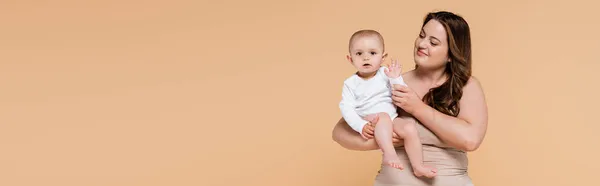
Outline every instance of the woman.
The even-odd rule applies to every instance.
[[[394,133],[394,142],[398,148],[397,152],[403,162],[405,169],[401,171],[383,164],[375,180],[375,186],[421,186],[462,186],[473,185],[467,172],[468,164],[466,152],[476,150],[482,142],[487,128],[487,106],[481,85],[471,74],[471,51],[470,30],[468,24],[462,17],[450,12],[441,11],[428,14],[424,20],[420,34],[415,41],[414,56],[416,68],[403,75],[408,87],[399,85],[395,86],[392,99],[394,104],[418,121],[417,129],[423,144],[423,157],[424,162],[438,169],[437,176],[431,179],[414,177],[405,152],[402,148],[402,141]],[[333,129],[333,139],[342,146],[348,149],[365,151],[378,149],[374,139],[365,140],[350,128],[342,118]]]

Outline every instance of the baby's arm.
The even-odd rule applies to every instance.
[[[362,131],[363,131],[364,126],[369,122],[365,120],[356,112],[355,96],[349,86],[345,83],[344,84],[342,92],[342,99],[339,105],[342,115],[344,119],[348,124],[351,128],[362,135],[363,135]]]
[[[385,68],[385,73],[387,77],[390,84],[390,88],[393,87],[394,84],[400,84],[406,86],[407,86],[402,77],[402,72],[401,65],[395,60],[393,60],[392,63],[389,68]]]

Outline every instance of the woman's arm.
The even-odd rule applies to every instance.
[[[343,147],[347,149],[361,151],[375,150],[379,148],[375,142],[373,138],[366,140],[362,138],[360,134],[356,132],[347,124],[342,117],[334,127],[332,133],[332,139]]]
[[[420,107],[413,109],[411,114],[421,122],[425,126],[438,136],[441,140],[449,145],[465,151],[473,151],[477,149],[483,141],[487,128],[487,120],[488,118],[487,107],[484,94],[481,85],[476,79],[472,77],[463,88],[463,96],[459,102],[460,112],[457,117],[450,116],[440,112],[425,104],[420,104]]]
[[[376,142],[373,138],[366,140],[358,133],[351,128],[345,121],[342,117],[334,127],[332,133],[332,139],[343,147],[350,150],[365,151],[371,150],[375,150],[380,149]],[[402,144],[402,141],[394,132],[393,137],[393,142],[396,147]]]

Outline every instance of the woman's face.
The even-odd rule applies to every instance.
[[[414,58],[415,62],[420,68],[435,69],[441,68],[445,66],[449,59],[448,56],[448,41],[446,31],[444,27],[441,23],[434,19],[433,19],[425,24],[415,42],[414,54]]]

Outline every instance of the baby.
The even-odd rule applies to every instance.
[[[358,71],[344,81],[342,95],[342,99],[339,105],[343,117],[350,127],[359,133],[366,139],[371,136],[369,133],[373,134],[376,142],[383,152],[383,162],[392,167],[399,169],[403,169],[392,142],[392,137],[393,131],[403,139],[405,148],[416,176],[435,177],[437,170],[423,164],[422,148],[420,140],[415,127],[415,121],[408,118],[399,117],[396,108],[391,99],[392,85],[397,84],[407,86],[403,80],[401,73],[401,68],[397,61],[393,61],[390,67],[382,67],[381,64],[387,56],[385,50],[383,37],[377,31],[371,30],[361,30],[354,33],[351,37],[349,43],[349,54],[346,58]],[[374,133],[372,127],[368,125],[369,121],[376,121],[375,126]],[[395,119],[403,120],[397,124],[393,125]]]

